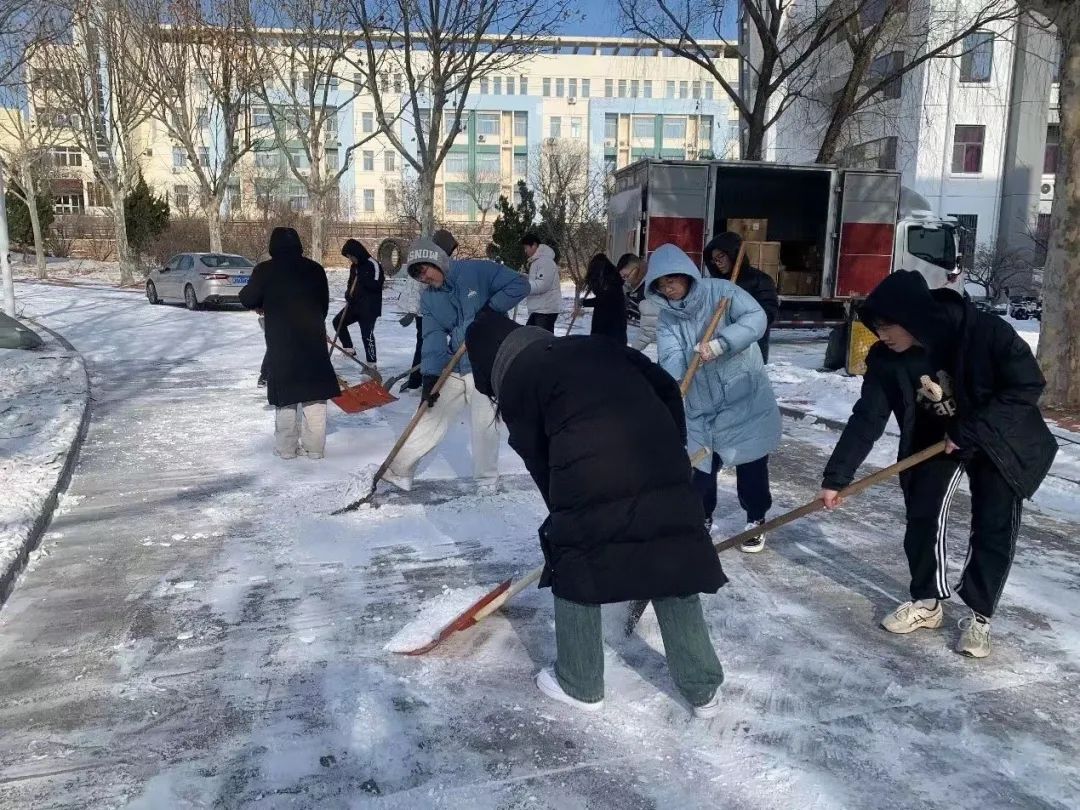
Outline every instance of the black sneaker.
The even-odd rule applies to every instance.
[[[747,553],[757,553],[763,551],[765,544],[765,533],[762,532],[755,536],[749,538],[742,543],[740,547],[741,551]],[[745,531],[751,530],[764,524],[765,520],[761,520],[748,522],[744,530]]]

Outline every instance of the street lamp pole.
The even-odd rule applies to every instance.
[[[6,192],[3,173],[0,170],[0,278],[2,278],[4,312],[11,317],[15,317],[15,300],[13,278],[9,257],[9,237],[6,210]]]

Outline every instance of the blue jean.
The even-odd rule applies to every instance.
[[[659,623],[670,673],[678,689],[692,706],[702,706],[710,701],[724,680],[723,670],[711,642],[698,595],[654,599],[653,605]],[[555,622],[557,653],[555,672],[558,682],[567,695],[584,702],[597,702],[604,697],[604,668],[601,617],[601,606],[582,604],[555,597]]]

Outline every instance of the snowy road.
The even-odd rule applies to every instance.
[[[350,476],[380,461],[415,406],[414,398],[352,418],[334,412],[325,462],[281,461],[270,456],[271,415],[254,383],[263,342],[252,314],[151,307],[139,296],[115,290],[20,285],[17,292],[28,313],[63,333],[88,359],[94,395],[92,426],[70,489],[43,548],[0,613],[0,808],[366,807],[384,808],[770,808],[961,807],[1072,808],[1080,804],[1080,557],[1075,526],[1035,512],[1025,516],[1017,558],[995,625],[995,656],[977,663],[951,653],[960,604],[947,605],[947,630],[901,638],[878,630],[875,619],[905,596],[899,490],[882,486],[835,515],[790,526],[760,556],[724,555],[732,584],[703,603],[727,677],[723,713],[711,722],[694,721],[669,682],[652,613],[632,640],[608,633],[607,706],[599,715],[582,716],[540,698],[530,678],[553,654],[550,594],[530,590],[498,616],[420,659],[387,655],[381,648],[442,587],[490,584],[536,564],[542,506],[517,460],[504,451],[507,492],[491,497],[400,498],[379,509],[331,519],[327,513],[347,499]],[[833,433],[786,421],[786,439],[772,466],[778,511],[811,498]],[[394,373],[408,362],[413,332],[386,316],[378,326],[382,366]],[[467,433],[459,428],[446,442],[424,477],[468,476]],[[740,529],[732,477],[721,476],[724,526]],[[963,560],[967,501],[959,498],[952,554],[955,573]],[[621,616],[616,607],[606,614],[614,630]]]

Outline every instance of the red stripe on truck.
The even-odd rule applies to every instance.
[[[890,223],[872,223],[844,222],[841,229],[840,254],[837,264],[837,278],[835,295],[843,297],[850,296],[865,296],[891,272],[894,234],[894,225]]]
[[[891,223],[870,223],[846,222],[842,224],[841,239],[841,255],[867,254],[891,256],[893,251],[894,227]]]
[[[668,243],[674,244],[686,252],[700,267],[704,242],[704,220],[700,218],[668,217],[649,217],[649,234],[647,252],[651,254],[657,248]]]

